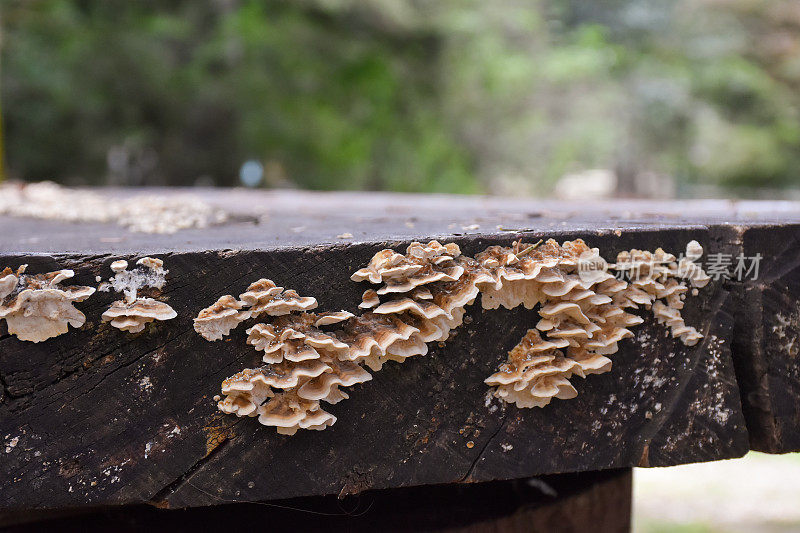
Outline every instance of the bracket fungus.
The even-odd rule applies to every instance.
[[[73,270],[60,270],[43,274],[34,275],[24,274],[28,265],[22,265],[15,271],[6,267],[0,274],[0,319],[6,319],[9,333],[24,341],[40,342],[67,332],[69,325],[76,328],[82,327],[86,319],[85,315],[74,307],[73,303],[83,301],[95,292],[95,288],[84,286],[60,286],[61,282],[74,276]]]
[[[251,314],[247,311],[240,311],[244,305],[232,296],[226,295],[221,297],[212,305],[202,310],[194,320],[194,330],[209,341],[219,340],[230,333],[230,331],[239,325],[242,321],[247,319]]]
[[[245,292],[239,295],[239,300],[230,295],[222,296],[212,305],[202,310],[194,320],[194,330],[207,340],[212,341],[218,340],[227,335],[242,322],[250,318],[256,318],[264,314],[271,316],[280,316],[295,311],[303,311],[316,308],[317,304],[316,299],[309,297],[302,297],[294,290],[286,290],[267,279],[261,279],[250,284]]]
[[[411,243],[404,254],[388,249],[376,253],[367,266],[354,273],[350,279],[380,285],[363,293],[359,316],[347,311],[315,313],[316,300],[285,289],[265,278],[252,283],[238,300],[228,294],[201,312],[195,320],[195,330],[208,340],[218,340],[249,318],[269,317],[247,329],[247,343],[262,353],[262,366],[241,371],[223,382],[219,409],[225,413],[256,417],[262,424],[276,427],[279,433],[292,434],[299,429],[325,429],[337,419],[322,409],[319,402],[336,403],[348,397],[340,388],[371,380],[371,375],[363,366],[378,372],[387,361],[399,362],[428,353],[428,343],[446,341],[453,329],[461,326],[465,310],[480,295],[483,309],[524,307],[537,310],[540,317],[493,375],[485,380],[498,398],[521,407],[545,407],[553,398],[570,399],[578,394],[569,378],[609,372],[620,341],[634,336],[630,329],[644,320],[628,311],[647,309],[682,342],[691,347],[703,336],[685,323],[680,313],[688,290],[704,287],[710,279],[696,262],[703,254],[702,246],[692,240],[680,259],[659,249],[654,252],[635,250],[620,253],[612,265],[580,239],[560,244],[551,239],[544,243],[491,246],[473,258],[462,255],[457,244]]]
[[[101,284],[99,290],[123,293],[125,299],[115,301],[102,315],[102,320],[111,324],[115,328],[132,333],[142,332],[146,324],[156,320],[163,321],[174,319],[178,315],[173,308],[167,304],[150,297],[139,296],[140,291],[154,290],[158,291],[164,287],[168,271],[163,268],[163,261],[157,258],[145,257],[138,260],[134,269],[129,270],[127,261],[123,260],[114,261],[110,266],[114,274],[108,281]]]

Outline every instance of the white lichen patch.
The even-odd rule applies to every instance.
[[[105,292],[113,291],[124,294],[126,301],[132,302],[137,298],[137,294],[141,289],[148,288],[162,289],[166,282],[166,275],[168,271],[163,268],[163,261],[153,258],[145,257],[136,262],[137,268],[128,270],[128,262],[123,260],[113,261],[110,267],[115,274],[99,286],[98,290]]]
[[[487,409],[490,414],[495,413],[500,407],[492,401],[496,398],[491,389],[486,392],[484,399],[484,405]]]
[[[800,312],[786,316],[781,313],[777,313],[774,317],[775,325],[772,326],[771,330],[777,340],[777,344],[780,350],[787,356],[792,358],[796,357],[800,351],[800,346],[797,342],[798,330],[800,330]]]
[[[543,407],[553,399],[575,398],[577,390],[569,379],[610,371],[620,341],[635,336],[631,330],[644,321],[629,310],[649,309],[671,336],[691,347],[703,337],[680,316],[689,287],[702,288],[710,279],[695,262],[703,253],[696,240],[689,243],[681,260],[659,249],[654,252],[636,250],[620,253],[612,265],[580,239],[559,244],[553,240],[530,244],[516,243],[511,247],[492,246],[474,258],[463,256],[457,244],[412,243],[403,254],[390,249],[380,251],[350,278],[355,282],[367,281],[380,287],[365,291],[359,309],[369,309],[358,315],[349,312],[315,313],[316,300],[261,278],[237,298],[227,294],[195,318],[195,330],[209,340],[219,340],[244,321],[262,317],[266,319],[247,328],[247,343],[262,353],[263,366],[243,370],[223,381],[219,409],[228,414],[257,417],[262,424],[276,427],[279,433],[291,434],[300,429],[322,430],[336,422],[335,417],[321,408],[321,401],[333,404],[349,397],[340,389],[372,379],[364,367],[378,372],[384,364],[427,354],[432,343],[443,344],[464,321],[465,309],[480,295],[483,309],[524,307],[537,310],[541,319],[530,329],[497,372],[484,381],[492,387],[484,402],[490,413],[497,410],[493,397],[520,407]],[[640,407],[634,404],[614,407],[628,418]],[[612,420],[604,427],[612,432],[621,428],[621,420]],[[600,413],[604,415],[617,400],[612,394]],[[654,385],[655,376],[637,378],[647,385]]]
[[[16,447],[19,442],[20,437],[19,436],[15,436],[15,437],[9,439],[6,444],[5,449],[5,453],[9,453]]]
[[[716,421],[721,425],[725,424],[733,413],[731,409],[726,405],[726,396],[720,376],[722,361],[722,345],[725,341],[711,334],[705,344],[708,355],[705,370],[710,379],[705,382],[701,393],[692,405],[692,411],[698,414],[703,414]]]
[[[140,379],[138,383],[140,390],[145,391],[147,391],[151,390],[153,386],[149,376],[146,376],[141,379]]]
[[[0,184],[0,214],[15,216],[78,222],[117,223],[133,231],[147,233],[172,233],[189,228],[203,228],[226,221],[228,216],[224,211],[214,208],[193,195],[186,194],[165,196],[161,195],[136,196],[124,199],[88,191],[66,188],[50,182],[26,184]]]
[[[95,288],[83,286],[61,286],[61,282],[74,276],[73,270],[61,270],[43,274],[31,275],[25,273],[27,265],[23,265],[14,271],[6,267],[0,274],[0,319],[6,319],[9,333],[24,341],[40,342],[67,332],[69,326],[80,328],[85,322],[86,316],[72,305],[85,300],[95,292]]]
[[[168,271],[163,268],[163,261],[159,259],[150,257],[143,257],[137,261],[135,269],[128,269],[128,262],[124,260],[113,261],[110,267],[114,274],[108,281],[101,284],[98,290],[121,292],[124,296],[124,300],[115,301],[102,315],[102,320],[111,324],[115,328],[132,333],[141,332],[147,324],[156,320],[162,321],[174,319],[178,315],[173,308],[167,304],[152,298],[139,296],[139,291],[150,289],[160,290],[164,287]]]

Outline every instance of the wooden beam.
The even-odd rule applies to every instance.
[[[750,280],[735,287],[736,307],[747,312],[737,312],[733,352],[752,449],[772,453],[800,452],[800,305],[800,225],[774,225],[746,229],[741,232],[742,248],[746,256],[762,255],[762,270],[757,280]]]
[[[762,422],[746,400],[744,413],[738,387],[760,376],[756,348],[743,349],[754,318],[769,304],[745,292],[755,287],[717,279],[688,301],[683,316],[706,337],[692,348],[673,339],[650,317],[636,331],[637,339],[622,342],[611,373],[576,381],[579,397],[535,409],[520,409],[487,396],[484,380],[539,317],[535,309],[485,311],[473,304],[452,340],[402,364],[388,363],[369,383],[351,388],[351,399],[330,408],[339,421],[326,431],[282,436],[250,419],[221,414],[212,399],[224,378],[257,362],[258,354],[245,344],[245,332],[235,331],[228,340],[209,344],[192,330],[192,317],[223,294],[238,294],[261,276],[318,298],[321,310],[355,309],[365,287],[348,278],[384,246],[402,250],[409,241],[433,238],[456,243],[470,256],[493,244],[510,245],[513,240],[582,238],[608,258],[630,247],[681,252],[689,240],[698,239],[710,253],[749,251],[747,233],[760,245],[779,234],[797,236],[796,227],[772,219],[800,220],[798,212],[777,212],[767,205],[697,204],[607,204],[590,207],[497,200],[368,195],[218,193],[217,205],[235,213],[234,221],[206,230],[186,230],[170,236],[133,234],[110,224],[65,225],[52,221],[0,217],[8,239],[0,247],[0,267],[28,263],[30,273],[71,267],[75,284],[94,285],[95,276],[108,276],[111,261],[157,254],[171,273],[162,296],[178,313],[176,320],[152,324],[140,335],[121,332],[100,321],[100,315],[116,296],[100,292],[79,306],[88,318],[83,328],[36,345],[6,335],[0,339],[0,376],[3,388],[0,418],[0,479],[5,479],[0,508],[54,508],[151,502],[170,507],[208,506],[221,500],[271,500],[433,484],[504,480],[544,474],[646,466],[662,466],[743,456],[751,447],[780,451],[793,447],[797,419],[787,416],[769,446],[751,435]],[[796,408],[796,389],[780,393],[778,381],[769,391],[766,411]],[[795,373],[797,359],[773,359]],[[775,337],[753,337],[753,342],[771,346]],[[785,296],[784,311],[797,301],[795,292]],[[348,231],[354,239],[335,239]]]
[[[307,532],[362,532],[383,531],[404,532],[431,531],[474,533],[485,532],[573,532],[624,533],[630,530],[632,477],[631,469],[546,476],[537,478],[470,484],[451,484],[367,492],[341,499],[335,496],[299,498],[269,502],[218,502],[219,505],[181,510],[162,509],[145,505],[10,513],[0,514],[0,526],[9,531],[30,531],[32,527],[63,531],[77,529],[88,532],[118,528],[121,522],[132,530],[187,530],[191,529],[214,530],[227,528],[234,516],[238,527],[259,530],[267,526],[270,530],[297,529]]]

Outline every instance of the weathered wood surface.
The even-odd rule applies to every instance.
[[[164,299],[178,311],[178,319],[150,325],[142,334],[130,335],[100,323],[100,314],[115,297],[101,292],[78,306],[88,317],[84,327],[38,345],[0,337],[0,377],[4,389],[0,413],[0,508],[43,508],[148,502],[174,507],[358,492],[365,490],[442,483],[511,479],[540,474],[642,466],[661,466],[742,456],[753,447],[773,451],[797,449],[799,398],[796,351],[783,352],[770,333],[776,313],[797,312],[797,255],[800,209],[793,204],[666,203],[582,206],[502,200],[396,197],[386,195],[234,194],[207,197],[238,215],[232,222],[206,230],[186,230],[170,236],[137,235],[109,225],[81,225],[0,217],[4,238],[0,247],[0,266],[28,263],[30,272],[72,267],[77,284],[94,285],[95,275],[107,276],[112,260],[158,254],[170,271]],[[622,342],[611,373],[575,381],[580,396],[539,409],[521,409],[487,398],[484,380],[539,317],[534,310],[484,311],[476,304],[452,340],[402,364],[390,363],[369,382],[352,388],[351,399],[330,408],[339,421],[326,431],[282,436],[250,419],[221,415],[212,400],[223,378],[258,361],[241,330],[225,342],[207,343],[192,330],[192,317],[222,294],[240,294],[249,283],[263,276],[317,298],[322,310],[355,309],[364,287],[348,277],[382,247],[404,248],[408,241],[432,238],[456,242],[471,256],[491,244],[508,244],[521,236],[528,240],[582,238],[608,258],[632,247],[680,252],[691,238],[703,243],[707,252],[780,254],[789,262],[779,268],[768,255],[761,266],[772,273],[762,284],[716,280],[688,302],[684,315],[706,338],[691,349],[672,339],[650,318],[636,330],[637,339]],[[795,339],[799,330],[789,323],[786,342]],[[355,238],[336,240],[336,235],[348,232]]]
[[[32,529],[65,532],[139,532],[148,530],[182,532],[226,530],[235,519],[236,528],[259,531],[301,530],[305,533],[369,532],[528,533],[582,533],[589,531],[600,533],[625,533],[630,531],[632,474],[630,469],[545,476],[538,478],[470,484],[454,484],[371,491],[341,499],[335,496],[299,498],[262,503],[241,503],[177,510],[160,509],[153,506],[137,505],[96,509],[88,508],[0,514],[0,525],[8,533],[29,533]]]
[[[773,453],[780,453],[800,450],[800,227],[792,225],[750,228],[742,233],[742,245],[745,255],[761,254],[764,258],[762,271],[758,280],[750,280],[738,287],[737,306],[748,311],[736,314],[734,353],[744,410],[753,449]]]
[[[449,239],[454,236],[513,235],[515,230],[531,235],[548,235],[566,231],[589,236],[599,232],[719,225],[739,225],[743,226],[800,222],[800,202],[740,202],[705,200],[666,202],[621,200],[598,202],[535,201],[517,198],[459,197],[440,195],[400,195],[350,192],[324,193],[205,189],[167,189],[119,190],[109,189],[110,196],[154,195],[175,196],[191,194],[231,214],[228,223],[203,229],[190,229],[171,235],[133,233],[109,224],[84,224],[13,218],[0,215],[0,227],[4,230],[0,245],[0,253],[13,255],[21,253],[136,254],[227,250],[269,250],[337,244],[413,241],[425,238]],[[337,236],[352,233],[352,239],[342,239]]]

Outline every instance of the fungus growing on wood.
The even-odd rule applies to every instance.
[[[380,299],[378,293],[373,289],[369,289],[363,292],[362,301],[358,307],[364,309],[370,309],[380,304]]]
[[[178,315],[173,308],[167,304],[153,299],[140,297],[129,303],[123,300],[115,301],[102,315],[103,321],[108,321],[115,328],[132,333],[137,333],[142,331],[147,323],[157,320],[164,321],[174,318]]]
[[[95,292],[95,288],[83,286],[74,286],[60,287],[61,282],[74,276],[73,270],[61,270],[43,274],[33,275],[25,274],[27,265],[23,265],[15,271],[6,267],[0,274],[0,319],[5,319],[10,333],[25,341],[40,342],[67,332],[69,325],[76,328],[83,326],[86,318],[84,314],[74,307],[73,303],[83,301]]]
[[[384,286],[377,290],[378,295],[390,293],[403,293],[409,291],[415,287],[438,281],[456,281],[463,272],[463,268],[455,263],[454,259],[460,255],[460,248],[454,243],[443,246],[436,241],[432,241],[427,245],[415,242],[408,246],[406,255],[399,254],[391,250],[384,250],[375,255],[368,266],[359,270],[350,277],[355,282],[366,281],[377,284],[383,282]]]
[[[278,363],[286,360],[296,362],[312,359],[318,359],[321,351],[338,358],[339,352],[348,349],[348,345],[331,335],[320,330],[315,324],[319,319],[316,315],[307,313],[277,317],[271,324],[259,323],[248,329],[248,343],[254,346],[256,350],[264,351],[263,361],[269,363]]]
[[[240,295],[240,299],[243,305],[248,306],[250,314],[254,318],[264,314],[271,316],[281,316],[296,311],[303,311],[317,308],[317,301],[312,297],[302,297],[294,290],[286,290],[282,287],[278,287],[269,279],[260,279],[249,286],[246,292]]]
[[[194,330],[207,340],[212,341],[218,340],[227,335],[241,323],[250,318],[257,318],[263,315],[278,317],[297,311],[306,311],[317,307],[317,300],[311,297],[302,297],[294,290],[286,290],[268,279],[262,279],[250,284],[245,292],[240,295],[238,300],[231,295],[222,296],[212,305],[202,310],[194,320]],[[337,321],[336,316],[348,317],[335,313],[327,313],[321,320]]]
[[[168,271],[163,268],[163,261],[157,258],[145,257],[138,260],[135,268],[128,270],[128,261],[118,260],[111,263],[110,267],[114,274],[108,281],[101,284],[98,290],[106,292],[111,290],[124,294],[126,301],[134,301],[142,289],[162,289],[166,282],[166,275]]]
[[[244,304],[230,295],[226,295],[221,297],[212,305],[200,311],[198,315],[194,320],[194,330],[207,340],[212,341],[219,340],[227,335],[243,321],[250,317],[249,311],[242,311]]]
[[[336,312],[330,312],[318,314],[318,317],[315,323],[315,326],[320,327],[318,326],[330,325],[342,322],[356,316],[351,313],[344,310]]]
[[[338,325],[351,319],[355,315],[345,311],[318,314],[302,311],[310,302],[293,291],[272,291],[274,284],[268,280],[259,280],[258,287],[249,286],[250,295],[241,297],[253,306],[262,305],[267,315],[274,315],[280,308],[275,306],[275,302],[282,302],[284,312],[267,323],[257,323],[247,330],[249,344],[263,353],[262,359],[267,365],[254,369],[247,369],[223,382],[222,392],[227,396],[217,404],[223,412],[235,413],[240,416],[257,416],[262,424],[275,426],[280,433],[291,434],[298,429],[323,429],[335,422],[335,417],[321,409],[319,401],[335,403],[348,397],[338,386],[349,386],[371,379],[371,375],[358,364],[347,360],[351,348],[333,333],[322,330],[324,326]],[[254,294],[271,292],[270,296]]]
[[[597,374],[609,371],[611,367],[611,360],[599,354],[590,355],[584,351],[583,356],[575,358],[565,356],[561,349],[569,347],[569,341],[551,341],[543,340],[538,331],[531,329],[509,353],[508,362],[502,365],[499,371],[485,380],[487,384],[495,386],[495,396],[521,407],[542,407],[548,404],[552,398],[569,399],[577,396],[577,391],[568,380],[573,374],[582,377],[591,374]]]
[[[702,246],[696,241],[690,241],[687,245],[685,253],[679,260],[673,255],[665,252],[659,248],[654,252],[635,250],[619,253],[615,269],[626,273],[630,281],[627,291],[623,294],[630,302],[651,309],[658,322],[670,328],[673,337],[680,338],[683,343],[689,346],[696,345],[703,336],[695,328],[686,325],[680,313],[684,305],[684,300],[689,289],[685,281],[695,288],[701,288],[708,284],[710,278],[696,262],[703,254]]]
[[[102,315],[102,320],[110,323],[112,327],[132,333],[142,332],[146,324],[156,320],[163,321],[174,319],[178,315],[173,308],[167,304],[147,296],[140,296],[140,291],[150,292],[154,295],[164,287],[168,271],[163,268],[163,261],[159,259],[150,257],[145,257],[138,260],[134,269],[128,269],[128,262],[124,260],[118,260],[111,263],[110,267],[114,274],[108,281],[101,284],[98,290],[119,292],[124,295],[124,299],[115,301]]]
[[[15,290],[19,282],[19,278],[24,272],[27,266],[28,265],[23,265],[15,271],[8,267],[5,268],[0,274],[0,298],[5,298]]]
[[[251,284],[239,300],[227,295],[198,315],[194,328],[208,340],[218,339],[247,318],[262,316],[274,317],[248,328],[248,343],[262,353],[263,366],[242,371],[223,382],[220,410],[240,416],[257,416],[262,424],[275,426],[279,433],[292,434],[298,429],[324,429],[335,422],[335,417],[321,409],[320,402],[337,403],[348,396],[339,389],[372,379],[362,365],[378,372],[387,361],[399,362],[428,353],[428,343],[446,341],[451,330],[460,326],[466,309],[480,294],[484,309],[524,307],[538,310],[540,319],[511,352],[500,370],[486,380],[498,398],[521,407],[545,407],[553,398],[568,399],[578,394],[569,378],[609,372],[620,341],[633,336],[630,329],[644,320],[626,310],[647,308],[686,345],[694,345],[702,336],[683,321],[680,312],[689,284],[698,289],[710,280],[696,262],[702,255],[702,247],[693,240],[681,259],[659,249],[652,253],[633,250],[619,254],[616,264],[607,264],[596,248],[590,248],[580,239],[559,244],[551,239],[544,243],[491,246],[474,258],[463,256],[457,244],[411,243],[403,254],[387,249],[375,254],[368,265],[352,275],[353,281],[367,281],[381,287],[365,291],[358,308],[371,309],[357,316],[347,311],[316,313],[308,312],[317,306],[316,300],[279,287],[267,278]]]

